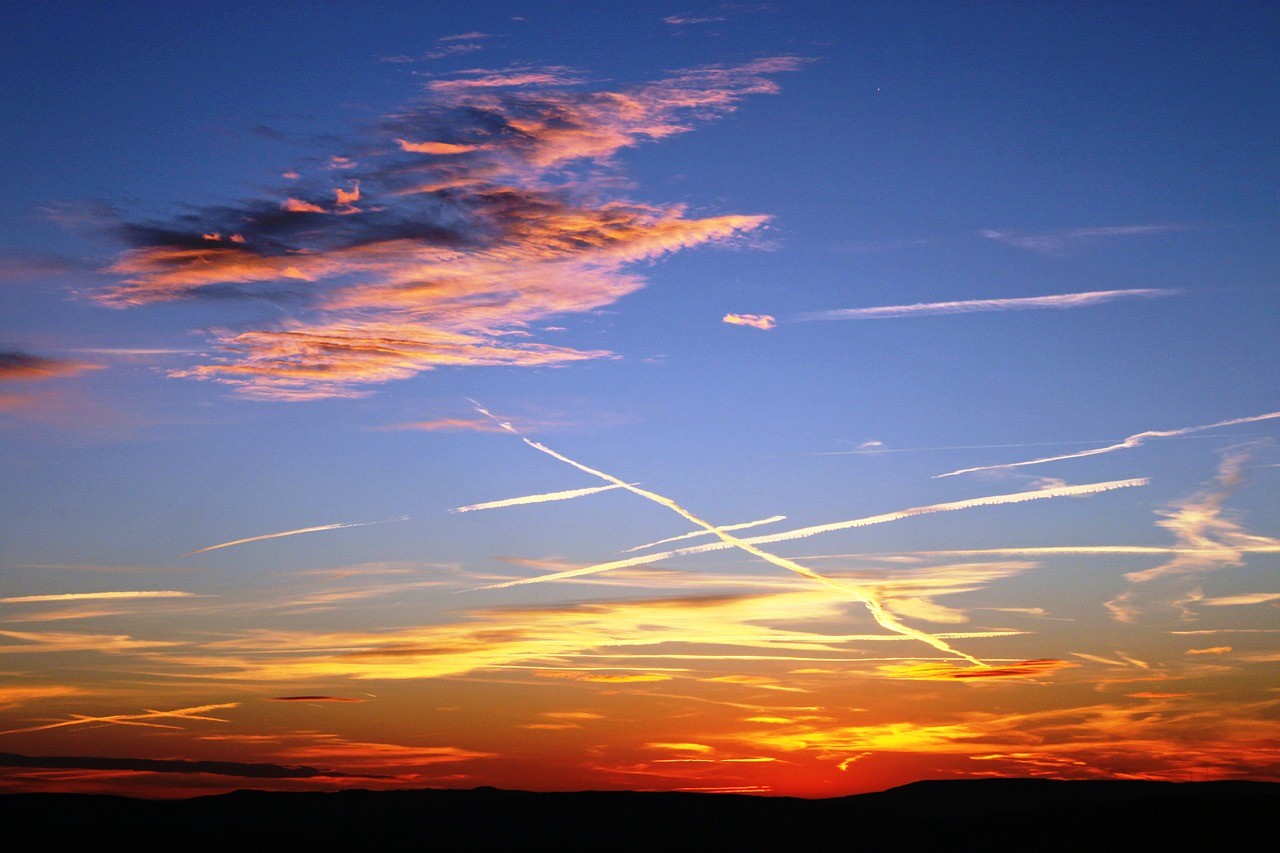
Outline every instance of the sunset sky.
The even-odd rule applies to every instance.
[[[1011,777],[1280,780],[1280,204],[1280,7],[1273,3],[409,2],[11,3],[0,6],[3,76],[0,259],[0,792],[50,790],[179,797],[228,790],[457,787],[725,791],[821,797],[877,790],[923,778]]]

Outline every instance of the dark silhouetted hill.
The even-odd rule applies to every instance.
[[[994,779],[920,782],[878,793],[821,800],[717,794],[608,792],[536,793],[491,789],[316,793],[238,792],[183,800],[151,800],[73,794],[13,794],[0,796],[0,814],[10,839],[29,838],[30,845],[88,840],[97,845],[166,843],[189,849],[315,844],[331,849],[389,844],[451,850],[553,844],[614,850],[685,850],[762,849],[768,844],[819,850],[880,848],[916,850],[942,844],[1010,850],[1079,850],[1133,843],[1143,850],[1228,849],[1269,837],[1280,816],[1280,783],[1236,781],[1194,783]]]

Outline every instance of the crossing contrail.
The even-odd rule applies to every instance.
[[[1140,446],[1149,438],[1168,438],[1177,437],[1204,430],[1280,418],[1280,411],[1260,415],[1226,420],[1210,424],[1170,430],[1151,430],[1132,435],[1117,443],[1102,447],[1061,455],[1010,463],[972,467],[935,475],[935,479],[980,471],[1027,466],[1104,454]]]
[[[737,541],[753,546],[809,537],[817,534],[890,522],[920,515],[959,510],[973,507],[1017,503],[1032,500],[1068,496],[1081,496],[1122,488],[1147,485],[1149,481],[1144,478],[1054,488],[983,497],[954,502],[915,507],[889,513],[753,537]],[[685,556],[736,547],[734,543],[722,542],[693,546],[567,570],[561,572],[485,586],[479,589],[495,589],[572,578],[614,569],[643,565],[678,556]]]
[[[705,535],[709,535],[710,531],[695,531],[626,549],[621,553],[630,553],[659,545]],[[730,531],[744,529],[785,520],[786,516],[782,515],[776,515],[764,519],[732,525],[721,526],[721,530]]]
[[[911,509],[872,518],[815,527],[750,539],[741,539],[693,514],[669,498],[624,482],[620,479],[571,459],[518,433],[509,423],[501,420],[475,402],[471,401],[480,413],[490,418],[534,449],[667,508],[699,527],[721,539],[721,543],[680,550],[687,552],[724,548],[736,548],[847,595],[864,605],[877,623],[886,630],[918,640],[942,652],[964,660],[975,666],[984,667],[984,662],[951,646],[941,638],[903,624],[866,590],[829,578],[793,561],[762,550],[754,543],[797,538],[831,530],[904,518],[913,515],[1004,502],[1014,502],[1064,494],[1083,494],[1131,485],[1145,484],[1146,480],[1118,481],[1111,483],[1043,490],[1039,493],[1021,493],[1017,495],[991,497]],[[481,588],[497,588],[554,579],[557,575],[548,576]],[[605,570],[599,566],[559,573],[558,577],[573,576]],[[637,561],[615,561],[614,566]],[[660,557],[651,556],[646,561]]]
[[[349,523],[339,523],[309,527],[245,538],[218,544],[199,549],[178,556],[184,557],[241,544],[307,533],[347,528],[360,527],[408,520],[408,515],[380,521]]]

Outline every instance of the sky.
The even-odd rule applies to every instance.
[[[824,797],[875,791],[925,778],[1280,779],[1280,359],[1276,359],[1280,213],[1280,11],[1274,3],[481,2],[6,4],[0,8],[3,78],[0,238],[0,792],[68,790],[169,798],[227,791],[501,787],[534,790],[672,790]]]

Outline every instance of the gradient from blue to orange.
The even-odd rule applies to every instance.
[[[237,788],[474,787],[736,791],[829,797],[939,776],[1278,780],[1280,373],[1273,340],[1279,312],[1277,10],[1273,4],[654,3],[603,9],[593,3],[381,3],[320,10],[312,4],[11,4],[4,8],[0,268],[0,791],[73,790],[172,796]]]

